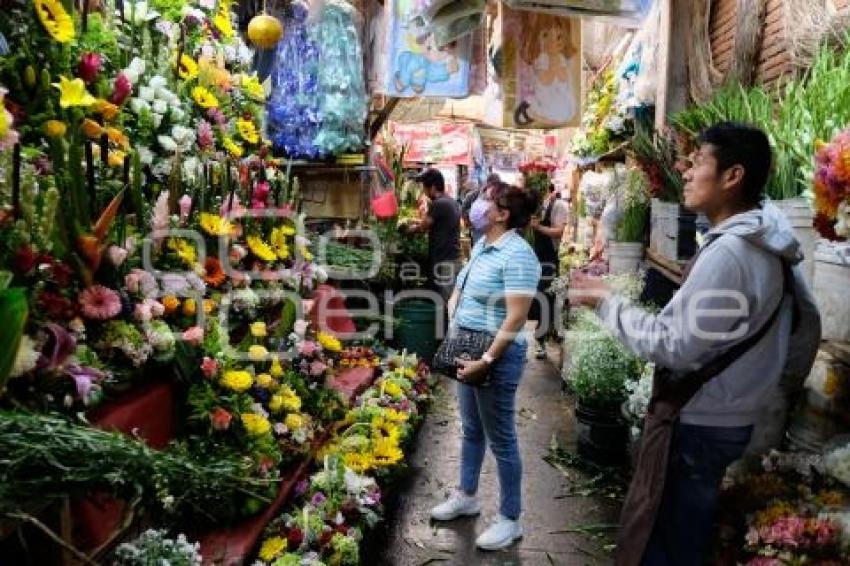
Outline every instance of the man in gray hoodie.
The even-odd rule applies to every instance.
[[[674,565],[700,565],[707,559],[717,495],[726,468],[747,451],[762,451],[781,441],[789,405],[812,365],[820,338],[820,317],[802,273],[800,245],[781,213],[761,196],[770,170],[771,150],[763,131],[741,124],[721,123],[704,131],[685,176],[684,203],[692,211],[705,213],[712,225],[680,289],[660,313],[651,315],[611,292],[602,280],[580,275],[571,280],[570,302],[594,306],[607,327],[636,354],[666,369],[667,384],[692,384],[678,405],[666,451],[668,460],[655,496],[652,485],[636,498],[643,514],[646,532],[636,533],[629,498],[621,521],[621,532],[630,531],[630,540],[620,538],[618,552],[617,564]],[[651,465],[651,457],[638,464],[631,490]],[[721,368],[707,377],[698,377],[699,371],[712,366]],[[653,395],[658,396],[665,385],[656,380]],[[727,353],[738,345],[733,357]]]

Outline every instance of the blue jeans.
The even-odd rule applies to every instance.
[[[753,427],[715,427],[691,425],[679,423],[675,426],[662,501],[648,545],[643,558],[643,566],[698,566],[708,562],[707,552],[711,543],[715,510],[721,482],[729,465],[741,457],[749,442]]]
[[[471,495],[477,492],[480,473],[487,444],[496,458],[500,490],[500,513],[510,519],[517,519],[521,512],[521,489],[522,463],[518,447],[515,422],[515,403],[516,391],[524,369],[526,358],[526,344],[514,342],[492,366],[490,384],[485,387],[476,387],[458,383],[458,395],[462,426],[461,476],[460,489]]]

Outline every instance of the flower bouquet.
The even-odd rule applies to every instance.
[[[815,212],[815,227],[822,237],[835,241],[845,241],[850,235],[850,129],[837,134],[830,143],[818,142],[815,160],[816,169],[814,180]]]

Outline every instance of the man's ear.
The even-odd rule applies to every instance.
[[[724,171],[721,176],[721,181],[723,189],[729,189],[737,186],[742,188],[745,172],[745,168],[740,164],[735,164]]]

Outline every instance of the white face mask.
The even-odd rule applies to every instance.
[[[491,205],[490,201],[479,198],[472,205],[470,209],[469,216],[470,222],[475,229],[479,231],[485,230],[489,225],[488,213]]]

